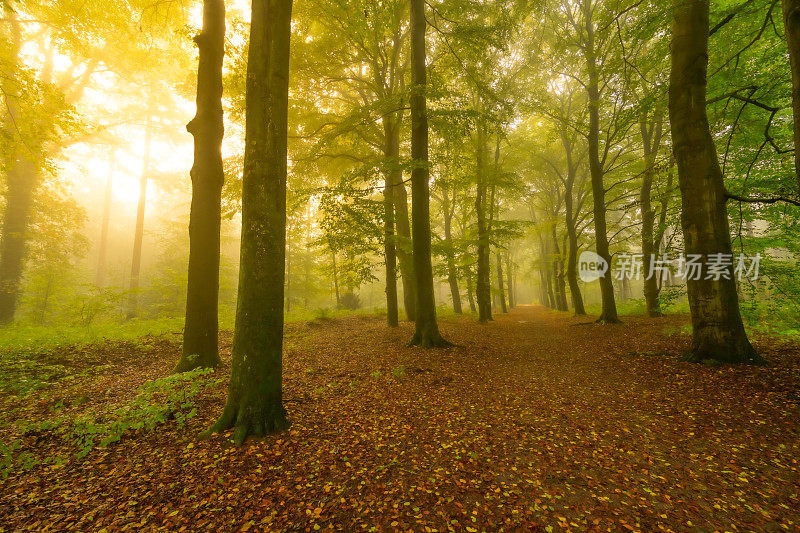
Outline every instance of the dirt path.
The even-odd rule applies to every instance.
[[[800,529],[800,396],[800,360],[797,347],[763,339],[757,346],[774,364],[765,368],[715,368],[679,362],[678,355],[688,347],[684,317],[626,318],[623,325],[601,326],[536,307],[521,307],[483,327],[466,318],[442,323],[442,331],[457,347],[433,352],[403,346],[411,335],[410,324],[389,332],[380,320],[356,318],[290,326],[286,343],[286,402],[294,425],[288,433],[235,449],[222,438],[196,444],[192,437],[209,423],[224,401],[224,387],[206,398],[199,418],[182,431],[170,425],[125,439],[121,445],[92,453],[87,459],[11,477],[0,491],[0,528],[110,529],[165,527],[169,529],[353,530],[478,531],[550,529],[636,531],[793,530]],[[177,355],[177,349],[158,368],[168,369]]]

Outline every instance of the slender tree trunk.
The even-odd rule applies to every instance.
[[[491,307],[490,258],[490,240],[486,210],[486,201],[487,187],[485,159],[486,155],[485,140],[485,125],[479,120],[477,131],[477,163],[476,167],[477,181],[477,189],[475,206],[477,217],[478,243],[477,249],[478,253],[477,264],[476,296],[479,316],[479,322],[484,323],[492,320]]]
[[[291,250],[287,245],[286,257],[285,261],[286,265],[285,284],[285,310],[288,314],[291,310]]]
[[[397,327],[399,322],[397,283],[397,261],[395,243],[394,205],[392,189],[395,181],[394,174],[398,172],[402,175],[402,171],[398,168],[399,142],[395,142],[396,138],[387,116],[384,123],[384,129],[386,141],[386,147],[384,151],[388,164],[392,167],[387,170],[384,177],[385,184],[383,193],[384,197],[384,246],[386,283],[387,325],[391,327]],[[396,171],[394,167],[398,167]]]
[[[643,141],[645,169],[643,173],[642,186],[640,192],[640,205],[642,213],[642,248],[644,281],[643,286],[648,316],[653,317],[661,316],[659,300],[659,288],[657,275],[650,276],[653,256],[658,253],[657,245],[654,238],[655,212],[651,204],[651,196],[657,155],[660,144],[663,120],[661,112],[657,110],[653,125],[649,127],[644,116],[640,123],[641,136]]]
[[[570,163],[570,173],[566,180],[565,195],[565,221],[568,243],[566,276],[569,287],[575,315],[582,316],[586,315],[583,298],[578,280],[577,264],[578,258],[578,241],[576,223],[577,214],[574,207],[574,187],[576,175]]]
[[[409,344],[425,347],[446,346],[451,344],[441,337],[437,323],[431,252],[431,246],[428,141],[428,127],[426,93],[427,87],[426,58],[426,34],[425,0],[410,0],[410,11],[412,83],[410,104],[411,112],[412,134],[411,138],[413,167],[411,176],[412,188],[412,214],[413,218],[412,235],[414,270],[416,281],[416,332]]]
[[[595,237],[597,254],[611,266],[611,259],[607,230],[604,179],[604,170],[599,156],[600,142],[600,86],[595,46],[594,25],[592,18],[592,0],[584,0],[584,8],[587,32],[585,53],[587,66],[589,74],[589,82],[587,86],[589,115],[589,126],[588,145],[591,181],[593,194]],[[597,322],[602,324],[607,323],[619,323],[616,306],[612,276],[609,269],[608,273],[599,280],[601,288],[602,302],[602,312]]]
[[[331,252],[332,260],[333,277],[335,292],[337,310],[340,306],[341,302],[338,278],[338,272],[336,259],[336,255],[333,251]]]
[[[95,282],[96,287],[104,287],[105,285],[107,262],[107,254],[108,236],[110,220],[110,215],[113,187],[113,177],[115,169],[115,160],[113,151],[109,163],[109,173],[107,179],[101,225],[101,231],[98,254],[98,261]]]
[[[249,435],[260,436],[287,428],[288,423],[282,399],[282,349],[284,318],[283,310],[286,236],[287,122],[292,0],[253,0],[252,4],[246,97],[245,155],[243,181],[241,262],[236,323],[233,345],[231,378],[227,402],[221,417],[211,428],[212,433],[234,427],[233,440],[240,445]]]
[[[800,192],[800,0],[782,0],[783,16],[790,61],[793,89],[792,93],[793,97],[794,132],[796,178],[798,186],[798,192]]]
[[[470,269],[468,269],[467,274],[467,292],[468,300],[471,312],[474,313],[477,311],[476,302],[475,302],[473,286],[473,277]]]
[[[563,260],[561,256],[561,252],[558,241],[556,228],[554,224],[552,228],[553,252],[553,275],[555,287],[556,305],[558,310],[565,312],[569,310],[566,294],[566,287]]]
[[[498,282],[498,297],[500,305],[501,312],[505,314],[508,313],[508,308],[506,302],[506,297],[504,285],[504,279],[501,253],[497,251],[496,258],[496,266]]]
[[[715,145],[709,127],[706,110],[709,20],[709,0],[675,0],[671,54],[672,64],[669,97],[669,107],[674,153],[678,166],[682,203],[681,219],[686,253],[700,255],[704,264],[708,264],[710,254],[725,254],[732,257],[732,249],[726,204],[727,198]],[[693,346],[687,358],[694,361],[709,359],[730,363],[754,363],[763,361],[749,342],[742,323],[732,265],[727,272],[729,279],[707,279],[704,271],[698,280],[688,279],[687,284],[693,327]]]
[[[396,230],[395,248],[398,260],[403,288],[403,300],[406,317],[410,321],[416,321],[416,285],[413,254],[411,250],[412,242],[407,190],[403,178],[402,170],[399,166],[392,174],[394,210]],[[399,121],[392,131],[392,145],[394,157],[399,158],[400,134],[400,126]]]
[[[187,131],[194,136],[194,164],[190,174],[192,181],[192,200],[189,229],[190,244],[186,312],[182,356],[175,370],[180,372],[200,367],[207,368],[218,366],[221,362],[218,347],[218,318],[221,216],[221,198],[224,176],[221,148],[224,132],[222,101],[223,87],[222,77],[225,37],[225,0],[203,0],[203,30],[194,38],[199,50],[197,101],[196,117],[187,125]]]
[[[461,300],[458,282],[457,270],[454,257],[452,235],[452,223],[453,213],[449,196],[447,190],[443,190],[443,200],[442,204],[444,221],[444,240],[448,250],[446,259],[447,263],[448,281],[452,298],[454,311],[457,314],[462,314],[462,309]]]
[[[516,302],[515,289],[513,275],[513,264],[511,260],[511,251],[507,250],[505,258],[506,258],[506,269],[507,283],[508,295],[509,307],[513,310],[516,306]]]
[[[145,132],[144,153],[142,163],[142,171],[140,181],[140,190],[137,213],[129,288],[130,292],[127,309],[127,319],[130,320],[138,314],[138,294],[142,254],[144,225],[146,205],[146,196],[150,163],[150,152],[152,137],[152,115],[148,113]]]

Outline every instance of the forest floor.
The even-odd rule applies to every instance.
[[[0,441],[18,439],[13,456],[68,457],[64,461],[12,470],[0,484],[0,530],[268,530],[559,531],[563,530],[642,531],[799,531],[800,522],[800,346],[782,339],[756,338],[756,346],[771,363],[765,367],[717,367],[680,362],[679,356],[690,344],[684,315],[661,318],[625,317],[622,325],[602,326],[537,307],[521,307],[485,326],[466,318],[443,321],[440,328],[455,348],[428,351],[404,347],[412,332],[410,323],[389,331],[380,318],[355,317],[290,325],[286,331],[285,400],[292,424],[289,431],[235,448],[224,435],[202,442],[194,438],[222,410],[229,368],[231,334],[222,334],[225,363],[219,382],[197,397],[198,414],[181,426],[172,421],[148,430],[127,430],[120,442],[92,450],[84,459],[75,458],[66,441],[45,428],[25,430],[23,421],[103,412],[130,397],[147,381],[167,375],[179,355],[178,337],[145,339],[138,343],[111,343],[52,354],[79,379],[56,379],[52,385],[23,394],[1,393]]]

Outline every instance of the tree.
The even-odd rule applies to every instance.
[[[709,0],[674,0],[672,51],[672,62],[669,95],[669,107],[674,153],[677,163],[682,202],[681,222],[687,254],[698,254],[706,263],[712,254],[733,254],[726,205],[727,197],[715,144],[710,132],[706,109],[709,21]],[[687,279],[688,294],[693,326],[693,342],[688,358],[694,362],[709,359],[730,363],[757,363],[762,361],[748,340],[740,314],[737,290],[732,265],[720,279],[704,279]]]
[[[191,173],[193,189],[189,228],[190,248],[189,256],[186,313],[183,342],[182,356],[175,370],[185,371],[200,367],[209,368],[220,364],[218,345],[218,313],[221,215],[221,199],[224,175],[221,147],[224,131],[222,103],[223,84],[222,78],[225,38],[225,0],[203,0],[203,30],[194,38],[199,50],[199,56],[196,117],[187,125],[187,131],[194,136],[194,163]]]
[[[783,16],[790,61],[793,86],[792,92],[794,123],[794,137],[795,149],[794,153],[795,163],[795,171],[798,188],[800,194],[800,148],[800,102],[800,0],[782,0]]]
[[[234,441],[241,445],[248,435],[260,436],[285,429],[288,423],[282,397],[282,365],[286,224],[287,141],[289,65],[292,0],[253,0],[247,70],[245,152],[243,180],[241,261],[236,322],[233,344],[231,377],[227,401],[221,416],[210,429],[209,434],[234,427]]]
[[[428,132],[426,90],[427,81],[426,64],[426,38],[425,0],[410,0],[411,24],[411,44],[412,90],[410,105],[411,109],[412,139],[412,239],[417,298],[416,313],[416,332],[409,344],[425,347],[447,346],[451,344],[440,335],[436,316],[431,250],[430,205],[429,181],[430,177],[428,154]]]

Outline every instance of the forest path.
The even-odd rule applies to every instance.
[[[293,426],[288,432],[235,448],[223,437],[197,443],[194,438],[222,408],[227,380],[201,400],[199,416],[182,429],[170,424],[124,438],[121,444],[93,452],[84,460],[13,475],[0,493],[0,526],[64,529],[126,528],[296,530],[367,530],[460,531],[533,530],[550,526],[555,530],[797,530],[800,525],[800,438],[800,359],[797,347],[762,338],[757,345],[774,365],[756,368],[715,368],[680,362],[677,356],[689,346],[685,317],[625,317],[622,325],[604,326],[539,307],[522,306],[484,326],[467,317],[441,321],[442,334],[458,346],[437,351],[405,347],[414,325],[388,330],[381,319],[356,317],[288,325],[285,346],[285,400]],[[176,346],[167,354],[145,356],[134,378],[111,373],[86,387],[132,389],[142,380],[166,374],[180,353]],[[229,365],[230,334],[222,335],[224,358]]]

